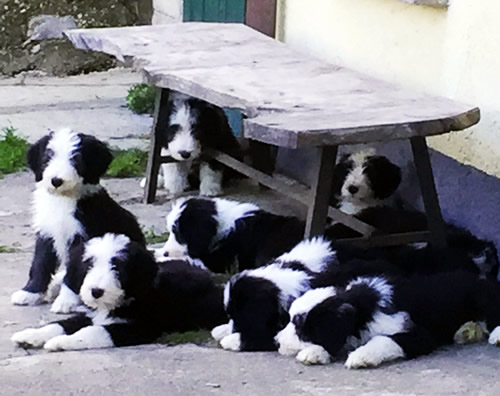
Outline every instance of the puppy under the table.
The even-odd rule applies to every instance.
[[[220,106],[240,109],[244,116],[242,133],[264,156],[252,167],[221,152],[210,152],[211,157],[268,187],[302,202],[308,207],[305,237],[319,235],[324,231],[327,215],[361,233],[363,237],[349,240],[353,243],[368,245],[387,245],[428,240],[438,247],[446,245],[445,228],[441,213],[425,137],[466,129],[477,123],[480,117],[479,109],[444,98],[406,89],[351,70],[303,55],[284,44],[241,24],[207,23],[196,22],[134,27],[70,30],[64,33],[77,48],[108,53],[142,71],[148,82],[158,87],[158,91],[147,171],[145,202],[152,203],[155,198],[157,178],[160,164],[169,160],[160,156],[161,148],[157,138],[166,124],[165,109],[170,89],[181,92]],[[408,138],[411,145],[430,231],[401,234],[377,235],[374,228],[329,206],[330,187],[338,146],[343,145],[389,141]],[[274,160],[269,149],[273,146],[294,149],[315,148],[314,177],[309,188],[294,181],[270,175]]]

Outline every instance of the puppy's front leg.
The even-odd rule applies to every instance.
[[[19,290],[12,294],[11,301],[14,305],[37,305],[42,303],[44,294],[47,290],[51,277],[59,264],[59,260],[54,247],[52,239],[43,237],[38,234],[37,236],[34,255],[29,274],[29,280],[22,290]]]

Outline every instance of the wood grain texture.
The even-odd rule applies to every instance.
[[[480,117],[479,109],[450,100],[403,88],[351,70],[308,57],[294,51],[284,44],[241,24],[195,23],[66,31],[66,35],[76,47],[111,54],[121,60],[131,59],[134,66],[145,73],[148,80],[157,86],[183,92],[220,106],[238,108],[246,115],[243,133],[245,137],[284,147],[293,148],[362,143],[435,135],[464,129],[477,123]]]

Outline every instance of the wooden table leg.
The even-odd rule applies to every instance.
[[[424,137],[414,137],[410,139],[415,164],[427,218],[428,225],[431,236],[431,243],[437,247],[446,247],[446,231],[444,222],[442,216],[436,189],[434,179],[433,173],[426,141]]]
[[[168,122],[167,117],[167,105],[169,94],[169,90],[164,88],[158,88],[155,103],[154,119],[150,139],[150,147],[146,172],[146,183],[144,193],[144,203],[153,203],[156,197],[157,181],[159,172],[161,151],[161,142],[160,135],[165,127],[166,128]]]
[[[321,235],[324,231],[329,204],[333,173],[335,165],[337,153],[337,146],[326,146],[317,149],[317,153],[315,156],[313,165],[315,170],[314,174],[315,176],[311,188],[311,194],[306,223],[305,237],[309,238],[317,235]]]

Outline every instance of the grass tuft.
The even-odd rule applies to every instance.
[[[200,330],[196,331],[189,331],[181,333],[180,332],[174,333],[165,333],[156,341],[161,344],[176,345],[190,343],[198,345],[216,345],[214,340],[213,340],[209,331],[207,330]]]
[[[156,234],[156,233],[152,227],[151,229],[147,230],[147,229],[143,230],[143,231],[146,241],[147,244],[152,244],[161,243],[167,241],[169,234],[168,232],[164,232],[160,234]]]
[[[155,101],[156,93],[156,88],[151,85],[143,83],[132,85],[132,87],[129,90],[127,96],[127,105],[130,110],[137,114],[153,114],[154,110]]]
[[[0,245],[0,253],[15,253],[19,251],[19,249],[15,247],[8,246],[2,245]]]
[[[111,177],[123,178],[128,177],[136,177],[144,175],[146,168],[148,153],[145,151],[138,149],[120,150],[116,149],[112,151],[114,158],[107,171],[107,175]]]
[[[26,155],[29,148],[29,143],[23,138],[16,135],[16,129],[11,126],[7,127],[1,129],[2,134],[0,139],[0,177],[6,174],[17,172],[22,170],[27,166]]]

